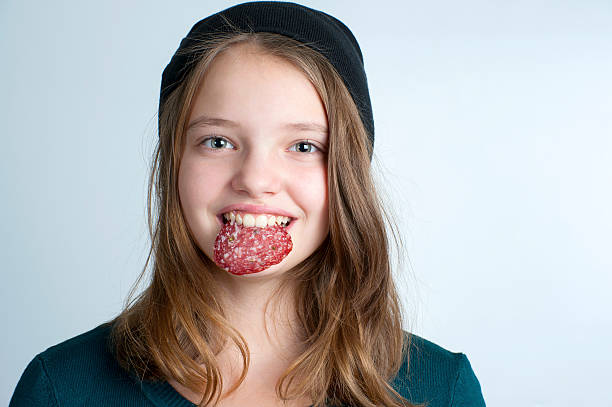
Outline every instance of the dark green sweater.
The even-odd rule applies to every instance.
[[[34,407],[45,406],[74,407],[78,406],[97,407],[121,406],[126,407],[193,407],[194,404],[185,399],[166,382],[140,381],[120,368],[108,346],[110,324],[105,324],[50,348],[36,356],[27,367],[16,387],[9,407]],[[427,403],[428,407],[478,407],[485,406],[478,381],[465,354],[452,353],[420,337],[413,335],[410,357],[410,369],[404,363],[393,381],[393,387],[403,396],[413,403]]]

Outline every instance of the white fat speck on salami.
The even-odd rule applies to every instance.
[[[233,274],[240,275],[254,273],[264,270],[273,265],[280,263],[292,250],[292,238],[282,226],[275,225],[262,228],[254,227],[245,227],[241,225],[226,223],[222,227],[215,240],[214,247],[214,262],[220,267]]]

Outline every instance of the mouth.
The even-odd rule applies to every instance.
[[[292,217],[271,214],[257,213],[252,213],[241,211],[230,211],[217,215],[218,221],[223,224],[234,224],[241,225],[245,227],[254,227],[263,228],[277,225],[287,229],[287,231],[296,219]]]

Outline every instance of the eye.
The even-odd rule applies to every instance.
[[[217,149],[217,150],[229,148],[234,148],[234,146],[226,139],[222,137],[216,136],[212,136],[214,137],[209,137],[203,140],[200,144],[203,145],[208,148],[213,149]]]
[[[308,140],[304,140],[294,144],[289,150],[290,151],[294,151],[306,153],[314,153],[320,151],[318,147],[316,147],[312,142],[311,144]],[[293,148],[296,147],[295,149]]]

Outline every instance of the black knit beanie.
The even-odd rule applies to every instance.
[[[191,62],[198,56],[188,52],[201,38],[218,33],[235,32],[235,28],[248,32],[269,32],[284,35],[305,44],[321,54],[331,63],[342,78],[358,109],[372,146],[374,142],[374,123],[366,76],[361,51],[357,41],[349,29],[339,20],[325,13],[290,2],[261,1],[240,4],[214,14],[196,23],[185,38],[181,41],[180,46],[163,72],[160,96],[160,108],[172,91],[176,89],[180,83],[194,66]]]

